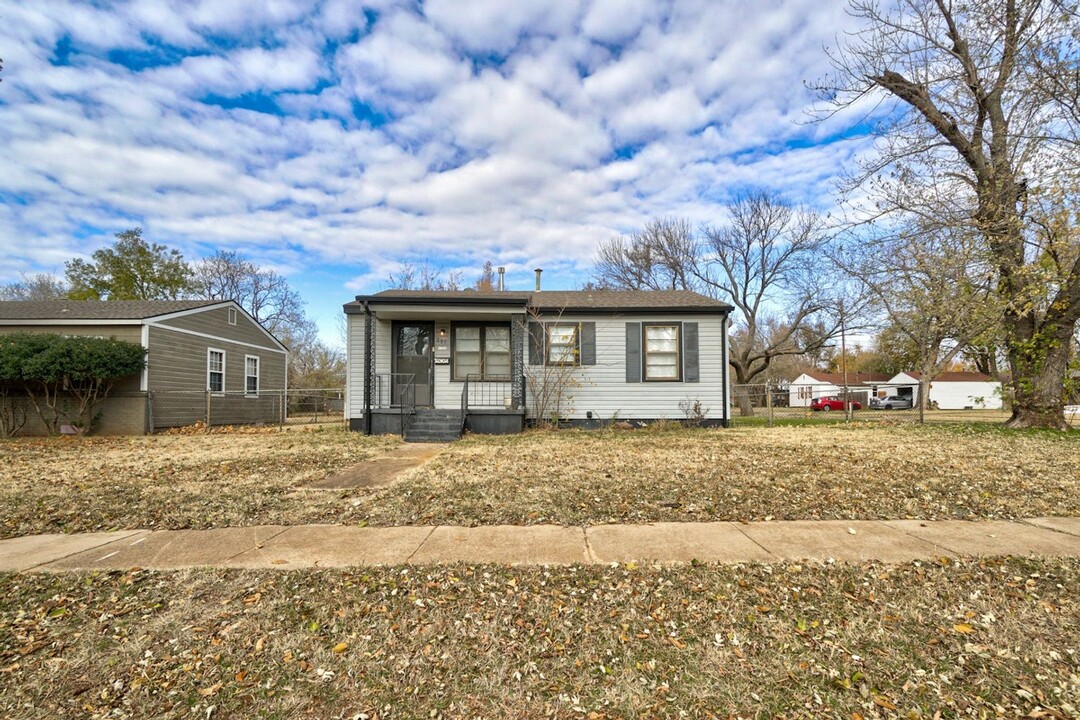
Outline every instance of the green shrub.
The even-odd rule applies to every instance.
[[[107,396],[116,381],[140,372],[145,368],[145,349],[137,344],[111,338],[81,337],[39,333],[16,333],[0,336],[0,388],[9,395],[19,392],[25,393],[47,430],[55,434],[64,420],[83,433],[91,433],[101,403]]]

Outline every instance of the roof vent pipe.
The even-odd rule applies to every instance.
[[[535,285],[535,289],[537,292],[541,291],[541,275],[543,271],[541,268],[536,268],[535,271],[536,282]]]
[[[499,277],[497,286],[499,291],[505,291],[505,267],[501,266],[497,268]]]

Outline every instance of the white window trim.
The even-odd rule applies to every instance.
[[[227,352],[223,349],[208,347],[207,352],[206,368],[207,372],[206,379],[206,390],[209,392],[225,394],[226,388],[226,366]],[[220,391],[215,391],[211,389],[211,363],[211,353],[215,352],[220,353],[222,357],[222,366],[221,370],[222,382],[222,386]]]
[[[227,307],[228,315],[228,324],[234,327],[237,323],[237,311],[235,307]]]
[[[256,355],[245,354],[244,358],[244,392],[246,397],[257,397],[259,393],[261,384],[261,358]],[[248,360],[252,359],[256,361],[256,371],[254,376],[256,380],[255,389],[253,393],[248,391],[248,378],[251,377],[248,373]]]

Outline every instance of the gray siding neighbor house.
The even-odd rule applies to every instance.
[[[727,345],[729,305],[690,291],[418,291],[388,290],[347,303],[347,418],[351,429],[371,433],[403,433],[408,440],[434,440],[458,437],[462,429],[493,433],[517,432],[538,419],[593,428],[612,421],[647,422],[662,419],[685,419],[689,413],[706,425],[727,425],[730,418]]]
[[[203,398],[209,392],[226,396],[237,395],[237,422],[277,422],[277,402],[261,402],[261,393],[286,390],[288,349],[234,301],[54,301],[0,301],[0,333],[33,332],[117,338],[142,345],[147,351],[147,369],[115,385],[103,416],[100,432],[112,434],[141,434],[156,428],[191,424],[205,418]]]

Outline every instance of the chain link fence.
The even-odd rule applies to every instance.
[[[321,388],[312,389],[261,390],[257,393],[190,391],[153,391],[148,394],[149,425],[154,430],[192,426],[206,427],[244,425],[249,426],[286,426],[312,424],[344,424],[344,388]]]
[[[768,384],[733,385],[732,409],[733,425],[738,426],[772,426],[776,424],[804,424],[810,422],[880,421],[907,422],[1004,422],[1009,416],[1007,409],[982,409],[942,410],[932,406],[921,411],[917,404],[918,386],[890,386],[888,393],[873,394],[872,389],[857,387],[823,390],[805,386],[790,387],[778,387]]]

